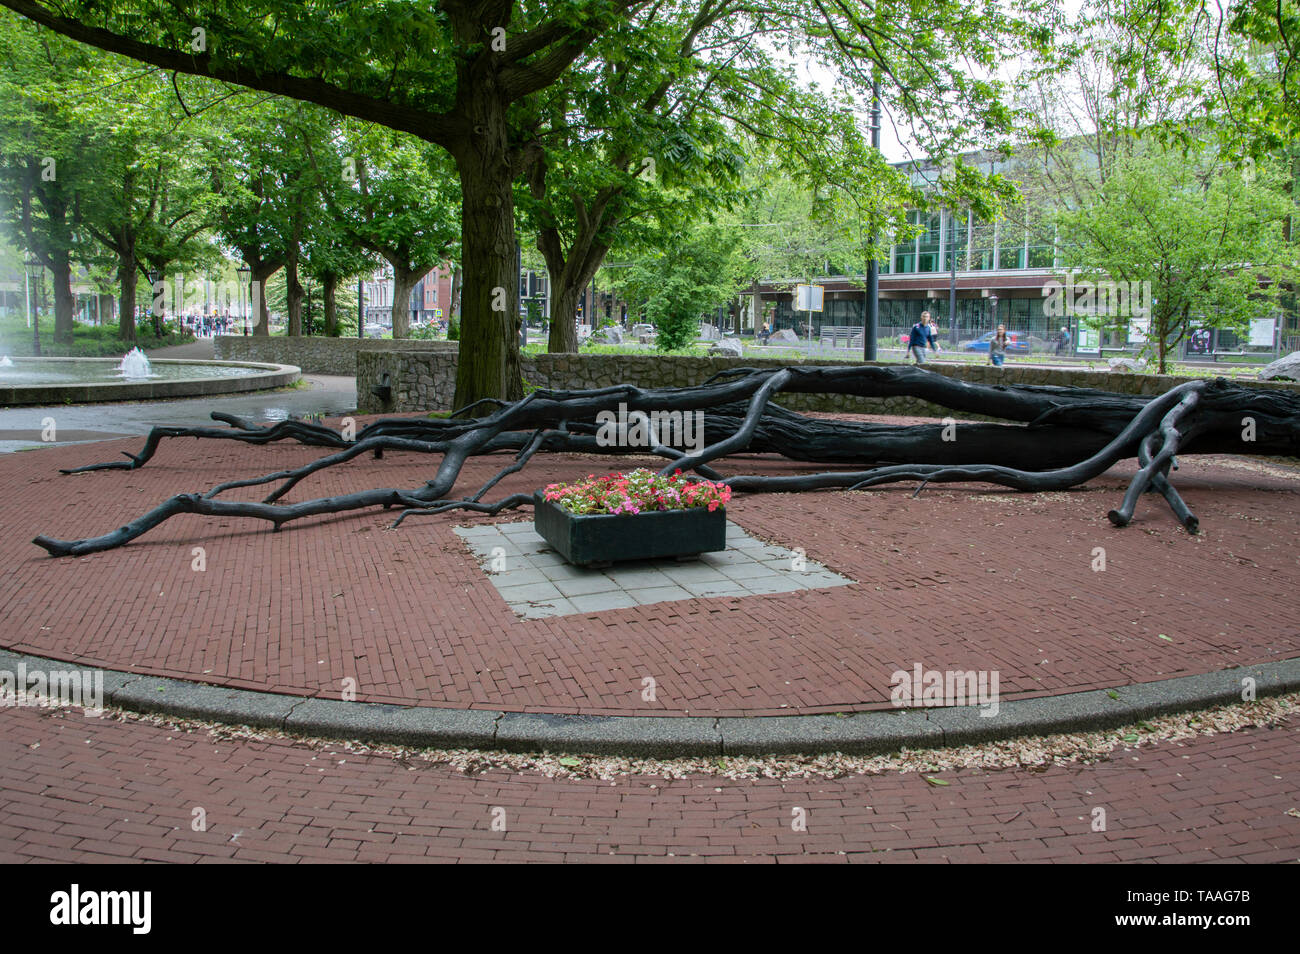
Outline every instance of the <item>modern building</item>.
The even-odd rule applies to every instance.
[[[879,337],[891,339],[905,333],[927,309],[938,323],[941,341],[954,343],[990,332],[999,324],[1051,342],[1065,325],[1079,351],[1123,346],[1129,332],[1090,331],[1077,319],[1052,311],[1053,292],[1070,268],[1048,230],[1027,217],[1025,221],[981,222],[970,210],[942,210],[933,212],[909,211],[909,223],[921,227],[914,237],[893,243],[879,270]],[[866,275],[832,274],[772,277],[757,283],[743,308],[718,308],[716,319],[722,327],[741,333],[751,333],[766,321],[775,329],[791,328],[801,336],[820,335],[825,328],[863,328],[866,317]],[[793,309],[793,286],[811,282],[825,288],[823,311],[808,313]],[[1300,316],[1293,307],[1275,330],[1275,346],[1284,351],[1300,349]],[[1196,337],[1191,349],[1224,350],[1239,348],[1246,342],[1233,333],[1215,330]],[[964,161],[986,172],[1010,171],[1008,163],[995,154],[983,153],[964,156]],[[931,164],[898,163],[922,187],[937,180],[940,170]]]

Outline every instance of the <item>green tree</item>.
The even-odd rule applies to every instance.
[[[77,159],[85,157],[90,138],[69,106],[80,77],[92,68],[92,61],[103,57],[39,30],[9,14],[0,17],[0,226],[33,260],[49,270],[54,291],[55,341],[66,344],[72,341],[74,300],[70,285],[77,240],[75,232],[78,198],[86,185],[88,167]]]
[[[433,268],[458,255],[458,191],[454,174],[440,155],[414,137],[353,121],[343,121],[328,149],[316,149],[312,156],[322,193],[342,242],[386,261],[393,271],[393,338],[407,338],[410,333],[410,311],[406,305],[416,284]]]
[[[284,0],[255,0],[236,9],[215,1],[185,8],[152,0],[0,0],[3,5],[71,37],[173,71],[194,73],[308,101],[424,138],[446,150],[455,162],[462,190],[463,337],[455,403],[463,406],[484,397],[520,398],[522,391],[518,357],[513,185],[542,147],[531,134],[537,120],[533,96],[566,79],[596,41],[621,31],[639,45],[607,55],[651,55],[665,79],[693,65],[670,53],[673,45],[645,41],[659,30],[669,8],[630,0],[562,0],[526,5],[506,0],[442,0],[433,6],[411,2],[305,5]],[[1026,12],[1020,17],[991,2],[972,9],[956,0],[891,0],[883,5],[851,0],[828,6],[788,0],[756,7],[741,0],[722,0],[737,16],[727,30],[752,38],[751,50],[773,49],[767,38],[785,38],[800,56],[807,46],[861,90],[878,74],[937,139],[970,133],[970,113],[956,105],[974,104],[981,128],[1001,128],[1010,119],[1001,83],[986,78],[1025,46],[1043,47],[1051,41],[1050,8],[1034,0],[1017,0]],[[716,0],[700,0],[690,8],[718,7]]]
[[[301,309],[303,289],[295,271],[311,217],[316,178],[304,140],[319,131],[321,116],[293,102],[277,98],[251,107],[222,109],[202,140],[211,187],[219,200],[214,217],[214,230],[222,243],[236,250],[249,270],[251,300],[255,302],[253,335],[269,335],[269,312],[266,289],[271,276],[294,261],[295,267],[287,278],[286,313],[290,316],[292,333],[301,334]],[[300,128],[317,126],[305,135]]]
[[[1064,256],[1081,267],[1082,275],[1104,289],[1109,281],[1127,286],[1130,305],[1115,307],[1107,294],[1109,313],[1091,319],[1094,326],[1127,328],[1149,306],[1147,349],[1154,352],[1160,373],[1167,371],[1167,357],[1194,327],[1218,327],[1243,333],[1251,318],[1265,317],[1275,310],[1281,286],[1295,279],[1293,250],[1283,239],[1283,224],[1292,209],[1275,168],[1263,167],[1244,174],[1206,148],[1198,153],[1154,147],[1117,160],[1091,203],[1075,209],[1059,211],[1056,216]]]
[[[633,307],[639,306],[647,319],[655,324],[657,332],[656,343],[659,350],[670,351],[682,348],[697,336],[701,314],[733,298],[745,283],[746,268],[740,240],[735,230],[716,224],[708,224],[664,237],[657,251],[631,266],[612,285]]]

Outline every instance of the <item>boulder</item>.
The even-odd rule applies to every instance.
[[[714,356],[737,357],[743,356],[743,347],[741,342],[736,338],[726,338],[714,343],[709,350],[709,355]]]
[[[1300,381],[1300,351],[1296,351],[1282,357],[1262,368],[1257,375],[1260,380],[1271,380],[1275,379]]]
[[[781,329],[773,333],[770,337],[770,342],[787,343],[798,343],[800,339],[791,329]]]
[[[722,339],[722,332],[715,326],[707,322],[701,324],[700,339],[712,341],[717,341]]]
[[[1148,363],[1143,359],[1136,359],[1121,357],[1114,357],[1108,359],[1109,370],[1113,372],[1117,371],[1122,372],[1144,372]]]
[[[611,325],[600,329],[593,335],[592,340],[598,343],[619,345],[624,343],[623,331],[619,326]]]

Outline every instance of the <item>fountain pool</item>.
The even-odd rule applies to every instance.
[[[222,394],[281,387],[293,383],[301,374],[296,366],[245,362],[151,360],[137,349],[123,358],[24,358],[0,359],[0,406],[142,400]]]

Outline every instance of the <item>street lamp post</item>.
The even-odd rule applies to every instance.
[[[956,279],[957,268],[956,235],[956,216],[949,212],[950,234],[947,251],[950,260],[949,311],[950,329],[949,336],[950,344],[955,348],[958,343]]]
[[[863,339],[863,353],[864,361],[877,361],[877,341],[879,330],[879,286],[874,215],[875,210],[873,206],[873,230],[869,245],[870,257],[868,264],[865,325]],[[879,152],[881,119],[880,100],[880,86],[878,78],[873,78],[872,93],[871,134],[872,147]]]
[[[31,327],[32,319],[31,304],[32,298],[31,291],[30,272],[29,268],[30,264],[30,259],[24,262],[25,316],[26,321],[29,328]]]
[[[239,305],[243,326],[243,335],[246,336],[249,334],[247,301],[245,295],[247,288],[248,277],[251,275],[251,268],[242,263],[236,270],[239,277]]]
[[[989,297],[991,313],[992,330],[996,330],[998,314],[998,303],[999,299],[996,294],[991,294]]]
[[[155,338],[161,338],[162,332],[159,316],[156,309],[152,307],[152,300],[157,294],[157,287],[161,276],[159,270],[155,268],[148,271],[147,275],[150,282],[150,288],[151,304],[150,308],[151,320],[154,328]]]

